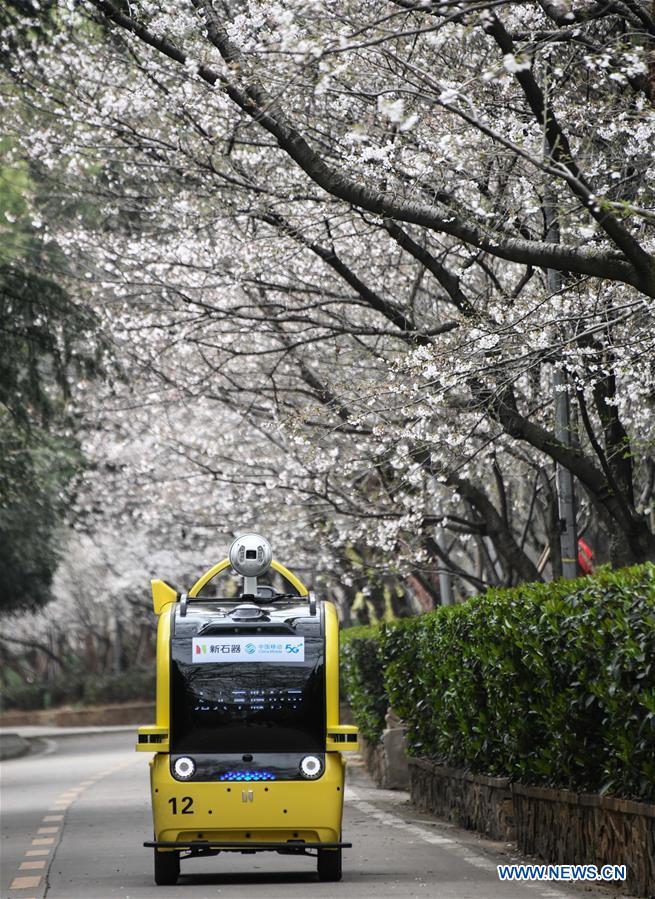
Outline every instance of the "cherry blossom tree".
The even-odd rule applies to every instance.
[[[80,516],[102,522],[105,513],[139,528],[172,514],[167,541],[245,525],[274,529],[284,550],[346,583],[408,583],[424,605],[440,600],[435,573],[446,567],[465,591],[561,573],[554,463],[574,474],[585,521],[600,552],[608,539],[615,564],[655,557],[653,518],[653,160],[652,8],[645,2],[370,3],[278,2],[212,3],[87,0],[56,4],[46,38],[21,41],[26,19],[15,15],[4,28],[4,45],[13,60],[5,105],[26,157],[50,171],[59,196],[92,196],[96,212],[58,225],[58,236],[116,343],[122,374],[103,390],[82,383],[76,401],[89,424],[87,449],[98,462],[81,491]],[[555,391],[570,393],[572,439],[563,442],[553,427]],[[435,540],[434,526],[445,528],[447,540]]]

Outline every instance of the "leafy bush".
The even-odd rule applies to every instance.
[[[124,673],[100,676],[89,679],[85,684],[83,700],[85,704],[96,705],[144,700],[142,701],[155,700],[156,684],[156,672],[152,670],[133,669]]]
[[[68,677],[50,683],[43,681],[36,683],[21,683],[5,686],[2,690],[2,707],[3,711],[14,709],[21,710],[30,710],[45,709],[54,706],[79,703],[82,699],[84,688],[83,678],[77,674],[72,674]]]
[[[655,799],[655,566],[650,564],[570,582],[528,584],[509,590],[494,590],[464,603],[372,630],[368,642],[377,638],[385,688],[391,705],[406,720],[411,751],[451,765],[469,767],[473,772],[508,776],[526,783],[539,783],[582,791],[607,793],[649,800]],[[366,704],[360,696],[353,708],[355,719]],[[351,675],[347,680],[366,688],[366,679]],[[385,703],[375,687],[376,703]]]
[[[44,708],[45,696],[45,686],[41,684],[35,684],[24,683],[17,685],[13,685],[10,687],[3,687],[2,692],[2,711],[12,710],[10,709],[32,710]]]
[[[90,675],[79,672],[71,673],[52,683],[27,684],[23,683],[5,687],[2,692],[2,700],[3,710],[35,710],[64,705],[95,705],[144,700],[155,700],[155,671],[135,669],[120,674]]]
[[[359,626],[341,632],[341,665],[342,693],[347,697],[360,730],[365,739],[372,745],[379,743],[384,726],[388,702],[384,684],[382,659],[378,628],[371,626]]]

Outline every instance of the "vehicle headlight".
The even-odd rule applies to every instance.
[[[319,757],[310,755],[303,758],[300,764],[300,771],[303,777],[310,779],[316,779],[323,773],[323,765]]]
[[[194,761],[188,757],[179,757],[174,764],[174,771],[175,777],[181,780],[187,780],[193,776],[196,768]]]

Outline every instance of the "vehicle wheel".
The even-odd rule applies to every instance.
[[[318,856],[317,865],[319,880],[331,882],[340,881],[342,877],[342,849],[326,849],[324,850],[318,849]]]
[[[158,851],[155,847],[154,852],[154,880],[157,885],[176,885],[180,872],[180,864],[179,853],[171,851],[167,852]]]

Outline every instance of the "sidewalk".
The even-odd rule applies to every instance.
[[[137,725],[98,725],[71,727],[59,727],[52,725],[32,725],[30,726],[0,728],[0,761],[5,761],[27,755],[31,749],[31,742],[38,740],[106,733],[136,731]]]

